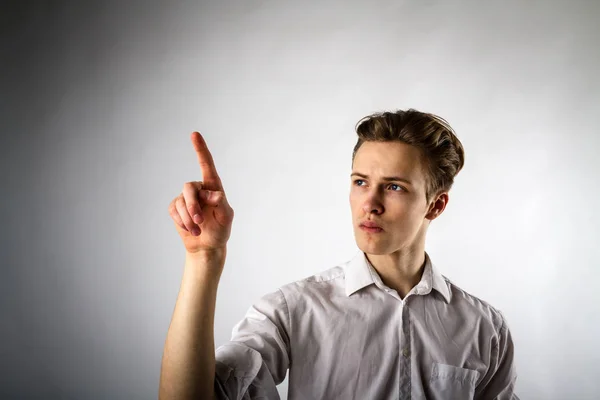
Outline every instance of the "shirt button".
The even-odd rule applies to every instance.
[[[408,358],[410,354],[409,350],[408,349],[404,349],[402,354],[403,354],[404,357]]]

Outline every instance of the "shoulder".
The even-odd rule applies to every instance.
[[[266,309],[276,309],[285,310],[289,313],[290,308],[296,308],[299,304],[312,302],[319,297],[323,299],[332,297],[336,294],[342,294],[345,287],[345,264],[340,264],[299,280],[293,281],[278,287],[278,288],[263,295],[253,304],[253,308]]]
[[[445,276],[442,275],[451,293],[451,300],[450,305],[454,307],[467,321],[477,322],[490,325],[498,334],[502,330],[507,329],[506,321],[503,313],[487,301],[475,295],[460,287]]]
[[[345,269],[343,264],[337,266],[331,267],[308,277],[283,285],[280,289],[284,291],[309,290],[319,290],[327,286],[334,286],[343,282],[345,278]]]
[[[307,297],[312,297],[321,295],[325,295],[329,296],[344,290],[345,286],[345,263],[336,266],[321,270],[320,272],[296,281],[288,283],[278,288],[288,300],[297,301]]]

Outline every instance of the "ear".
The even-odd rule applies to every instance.
[[[449,196],[448,192],[442,192],[434,196],[432,200],[429,204],[427,213],[424,217],[432,221],[433,220],[443,213],[449,200]]]

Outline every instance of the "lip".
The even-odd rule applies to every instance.
[[[377,228],[382,229],[380,226],[375,223],[371,221],[364,221],[359,225],[362,227],[373,228]]]
[[[383,229],[376,224],[367,220],[359,225],[360,229],[370,233],[378,233],[383,231]]]
[[[376,233],[383,232],[383,229],[379,228],[373,228],[367,227],[363,225],[361,225],[360,228],[365,231],[371,233]]]

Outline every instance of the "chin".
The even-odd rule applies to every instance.
[[[362,239],[358,239],[356,242],[359,249],[365,253],[376,255],[385,254],[389,253],[387,244],[375,241],[369,241]]]

